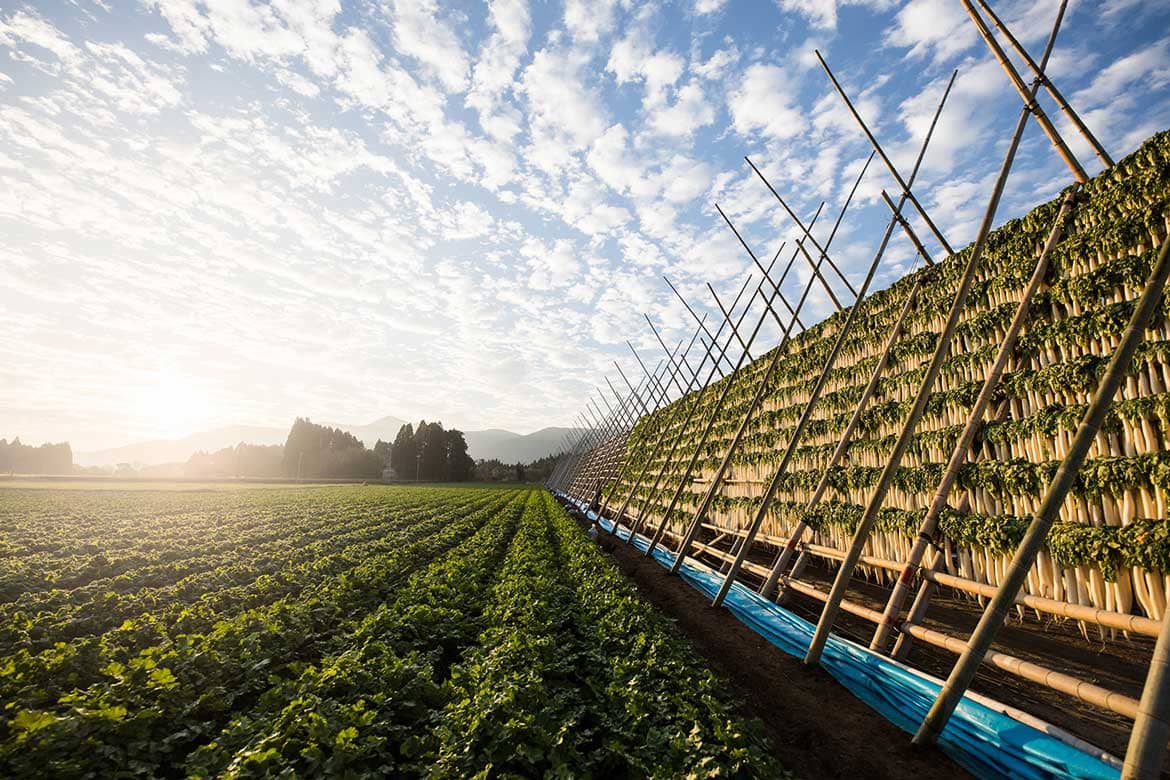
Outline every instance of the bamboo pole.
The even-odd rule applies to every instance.
[[[881,195],[888,208],[890,209],[892,217],[901,227],[914,246],[918,254],[929,264],[933,264],[933,260],[906,218],[900,213],[900,209],[892,200],[883,188]]]
[[[901,188],[902,197],[911,202],[946,253],[951,256],[954,252],[950,245],[911,191],[910,186],[901,176],[855,108],[842,87],[818,50],[814,50],[816,57],[843,101],[862,129],[867,138]]]
[[[969,0],[961,0],[964,7],[980,34],[996,59],[1002,67],[1025,104],[1025,109],[1034,115],[1038,124],[1072,172],[1077,181],[1082,184],[1086,183],[1090,178],[1054,126],[1044,110],[1036,100],[1037,89],[1028,87]],[[1062,2],[1058,15],[1063,16],[1066,2]],[[1039,75],[1043,73],[1043,66],[1037,70]]]
[[[1012,47],[1026,63],[1036,79],[1040,81],[1061,110],[1091,146],[1095,154],[1107,168],[1112,167],[1115,163],[1105,149],[1046,74],[1044,66],[1036,63],[1017,39],[995,13],[986,0],[978,0],[980,6],[988,15],[994,24],[1004,35]]]
[[[928,545],[937,532],[938,520],[948,503],[949,496],[978,433],[983,429],[983,418],[1011,358],[1015,355],[1018,336],[1030,313],[1031,302],[1045,279],[1051,254],[1063,236],[1063,228],[1073,210],[1079,188],[1073,188],[1067,192],[1011,322],[1002,338],[994,360],[972,407],[921,525],[902,574],[895,583],[884,611],[886,618],[877,628],[870,644],[871,649],[884,651],[894,620],[900,613],[915,570],[919,567]]]
[[[938,697],[914,738],[917,745],[935,741],[964,694],[994,640],[1052,525],[1100,428],[1111,403],[1132,361],[1133,356],[1160,304],[1170,268],[1170,238],[1164,238],[1155,264],[1125,330],[1083,418],[1071,445],[1004,576],[997,594],[993,597]]]
[[[735,375],[747,355],[746,350],[740,356],[728,380],[715,400],[710,410],[703,430],[686,467],[684,473],[663,517],[658,530],[652,538],[645,555],[650,556],[656,547],[669,523],[670,517],[677,506],[682,494],[691,478],[700,455],[717,420],[723,404],[733,385]],[[778,294],[779,286],[782,285],[793,265],[796,255],[795,250],[780,278],[780,282],[770,297],[762,294],[763,278],[754,295],[760,295],[766,300],[773,300]],[[764,314],[760,316],[747,343],[750,346],[766,319]],[[814,225],[819,216],[824,204],[822,203],[813,219]],[[741,314],[740,323],[750,308],[751,301],[749,300],[748,306]],[[738,323],[732,326],[734,331],[738,329]],[[697,411],[697,403],[691,410]]]
[[[907,317],[915,304],[921,288],[921,281],[915,281],[893,326],[877,363],[847,425],[840,435],[837,446],[825,467],[805,511],[805,516],[818,505],[827,487],[832,470],[844,456],[852,440],[852,436],[888,362],[889,356],[894,345],[900,337]],[[797,522],[786,545],[783,546],[760,592],[766,598],[771,598],[783,573],[787,568],[796,547],[808,527],[802,516]],[[942,111],[957,76],[957,69],[952,74],[944,91],[918,153],[908,181],[908,186],[912,186],[917,176]],[[887,226],[872,262],[875,266],[880,262],[893,234],[895,221],[892,217]],[[907,199],[905,193],[900,197],[897,210],[899,214]],[[923,256],[926,263],[931,263],[929,256]]]
[[[724,318],[707,348],[704,360],[710,356],[713,363],[705,381],[696,387],[693,380],[688,385],[688,393],[693,386],[700,392],[708,386],[717,372],[722,377],[720,362],[724,359],[727,347],[730,343],[719,346],[718,338],[726,325],[731,325],[730,320]],[[676,429],[670,448],[650,490],[649,496],[652,502],[657,494],[659,484],[664,477],[674,455],[685,434],[686,429],[697,410],[698,405],[696,397],[689,407],[686,418]],[[648,459],[621,507],[614,520],[611,532],[614,536],[634,496],[648,474],[652,463],[665,440],[659,439],[653,455]],[[642,519],[643,512],[639,512],[639,518],[634,524],[626,543],[631,544]],[[736,298],[737,303],[750,281],[750,275]],[[701,321],[684,299],[684,304],[697,320]],[[750,308],[750,303],[740,315],[740,322]],[[759,284],[752,297],[759,292]],[[713,355],[718,346],[719,355]],[[703,363],[698,370],[702,371]]]
[[[816,665],[835,621],[839,604],[849,584],[857,558],[869,537],[894,475],[921,419],[934,384],[939,374],[980,264],[990,230],[1030,112],[1026,109],[1021,112],[981,224],[941,334],[908,416],[876,486],[871,494],[854,535],[850,549],[838,572],[805,659],[805,664]]]
[[[1122,780],[1155,780],[1160,777],[1166,753],[1167,742],[1170,737],[1170,619],[1164,619],[1158,636],[1127,748],[1122,771]]]
[[[703,321],[668,278],[664,274],[663,279],[674,294],[683,304],[686,309],[698,323],[712,343],[718,343],[718,334],[712,335],[703,323]],[[726,350],[720,350],[719,362],[725,362],[729,369],[733,369],[734,365],[726,355]],[[733,309],[752,277],[750,274],[733,303]],[[768,269],[770,270],[779,254],[779,250]],[[729,320],[725,320],[720,326],[720,331]],[[784,248],[782,244],[780,252]]]
[[[936,549],[934,558],[930,567],[927,571],[922,573],[923,580],[906,618],[899,625],[899,634],[892,651],[892,656],[895,660],[904,661],[910,650],[912,639],[906,628],[923,622],[937,583],[929,574],[941,574],[946,567],[947,557],[945,548]],[[968,497],[964,495],[964,504],[969,505]]]
[[[703,520],[722,484],[723,479],[739,444],[750,423],[752,417],[767,391],[769,382],[784,355],[784,348],[790,339],[792,329],[811,291],[813,278],[810,278],[783,333],[780,343],[773,351],[773,355],[757,385],[747,409],[727,448],[702,500],[684,535],[669,573],[677,574],[692,542],[697,538]],[[716,205],[719,212],[746,251],[759,266],[758,259],[725,213]],[[831,243],[860,181],[859,177],[839,215],[827,244]],[[820,256],[813,264],[814,269],[818,268],[821,262],[827,258],[823,249]],[[831,297],[833,293],[819,273],[814,278],[819,278]],[[780,285],[773,284],[774,290],[773,295],[780,295]],[[798,249],[803,251],[802,239],[797,244]],[[811,234],[811,229],[804,229],[806,237]]]
[[[1137,701],[1125,695],[1002,652],[992,651],[987,655],[987,661],[998,668],[1024,679],[1065,694],[1092,705],[1132,719],[1137,715],[1139,705]],[[915,625],[904,627],[917,638],[932,645],[956,654],[961,654],[965,646],[962,640],[947,633]],[[842,610],[874,623],[882,621],[882,613],[845,599],[840,606]],[[829,595],[812,585],[799,581],[794,581],[790,584],[793,590],[820,601],[827,601]]]

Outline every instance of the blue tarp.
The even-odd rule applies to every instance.
[[[959,764],[981,778],[1079,778],[1097,780],[1120,778],[1119,767],[968,697],[962,701],[939,738],[939,746]],[[820,664],[848,689],[904,731],[914,734],[940,690],[939,682],[847,640],[830,635]],[[724,604],[739,620],[785,652],[803,659],[815,626],[736,582],[727,594]],[[712,599],[722,585],[722,576],[684,560],[679,576]],[[588,510],[587,505],[564,496],[609,532],[613,523]],[[668,569],[674,563],[674,554],[658,546],[652,556]],[[647,539],[639,534],[632,543],[643,552],[650,546]],[[617,530],[620,537],[627,540],[630,531],[623,527]]]

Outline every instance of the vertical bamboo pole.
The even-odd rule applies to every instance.
[[[1170,270],[1170,237],[1165,237],[1149,278],[1124,332],[1081,422],[1067,454],[1054,477],[1042,502],[1020,544],[997,592],[990,602],[960,657],[913,740],[915,744],[927,744],[935,741],[969,686],[1011,608],[1030,569],[1098,433],[1112,401],[1131,364],[1133,356],[1158,310]],[[1150,697],[1159,706],[1149,711],[1143,723],[1143,730],[1156,737],[1162,730],[1155,722],[1165,706],[1159,694],[1151,692]],[[1164,739],[1156,748],[1165,751]],[[1143,744],[1141,752],[1154,749]],[[1160,634],[1158,645],[1165,646]]]
[[[1155,645],[1142,695],[1138,707],[1138,714],[1132,729],[1121,774],[1122,780],[1158,780],[1165,758],[1167,742],[1170,737],[1170,619],[1164,619]]]
[[[910,443],[942,366],[980,264],[987,240],[1029,113],[1026,108],[1021,114],[1012,137],[975,242],[964,270],[945,324],[911,409],[884,469],[868,501],[849,548],[836,576],[805,658],[805,664],[817,664],[837,616],[854,569],[871,532],[893,478]]]
[[[853,434],[870,399],[875,391],[889,358],[893,346],[901,336],[905,320],[915,304],[921,287],[920,282],[916,281],[908,294],[902,309],[890,332],[883,350],[849,422],[843,430],[833,454],[826,465],[805,511],[805,516],[818,505],[827,487],[832,470],[844,456],[851,442]],[[796,548],[808,527],[802,516],[797,522],[786,545],[782,548],[760,592],[765,598],[771,598],[783,573],[787,568]],[[957,69],[952,74],[937,107],[910,174],[907,186],[912,186],[920,169],[939,118],[957,76]],[[872,263],[876,265],[880,262],[892,237],[896,220],[891,218],[880,242]],[[899,199],[897,210],[899,214],[907,199],[904,193]],[[927,255],[924,259],[928,264],[932,261]]]
[[[983,429],[983,417],[1010,359],[1015,354],[1018,335],[1030,312],[1031,299],[1038,291],[1047,273],[1051,254],[1063,235],[1063,228],[1077,199],[1077,187],[1067,193],[1029,281],[1006,332],[960,435],[921,526],[903,570],[895,584],[883,613],[883,620],[876,628],[870,645],[871,649],[884,651],[893,623],[899,615],[914,575],[930,542],[936,534],[938,520],[947,505],[950,494],[977,434]]]

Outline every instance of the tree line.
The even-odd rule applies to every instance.
[[[24,445],[17,436],[10,443],[5,439],[0,439],[0,473],[45,474],[69,474],[73,472],[72,450],[70,444],[66,442],[53,444],[45,443],[38,446]]]

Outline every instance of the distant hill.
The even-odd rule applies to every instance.
[[[288,428],[257,426],[230,426],[197,433],[175,440],[151,440],[100,451],[74,452],[74,463],[83,466],[108,466],[124,463],[140,466],[149,466],[169,463],[184,462],[197,451],[211,452],[241,443],[264,445],[284,444],[288,434]]]
[[[469,455],[476,459],[498,459],[505,463],[528,463],[561,450],[561,441],[570,428],[550,427],[525,435],[497,429],[465,432]]]
[[[74,453],[74,463],[83,466],[110,466],[122,463],[144,466],[184,462],[197,451],[212,452],[241,443],[264,445],[284,444],[288,435],[288,428],[257,426],[229,426],[190,435],[179,439],[146,441],[105,450]],[[498,429],[465,432],[469,455],[474,459],[498,459],[506,463],[529,462],[558,451],[562,439],[569,429],[550,427],[525,435]],[[405,421],[392,416],[386,416],[369,423],[359,425],[331,422],[321,424],[342,429],[356,436],[368,447],[372,448],[378,439],[392,442]]]

